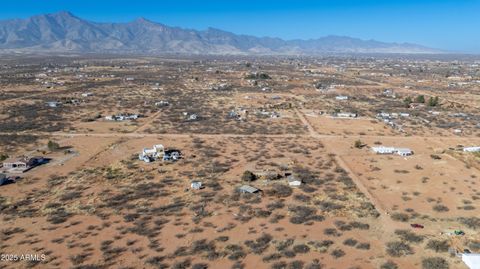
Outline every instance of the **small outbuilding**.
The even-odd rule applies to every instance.
[[[191,189],[196,190],[200,190],[203,186],[202,187],[202,182],[198,181],[192,181],[191,184]]]
[[[294,176],[293,175],[289,175],[288,177],[287,175],[287,179],[289,186],[297,187],[301,185],[302,183],[302,181]]]
[[[260,190],[254,187],[247,185],[243,185],[238,189],[240,193],[258,193]]]

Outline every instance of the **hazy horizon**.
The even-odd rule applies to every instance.
[[[207,1],[203,3],[196,3],[192,1],[184,1],[180,4],[173,1],[162,1],[161,3],[145,0],[136,1],[134,5],[127,1],[72,1],[66,2],[58,0],[43,2],[29,0],[17,1],[6,0],[1,3],[0,20],[23,18],[41,14],[67,11],[83,19],[99,22],[128,22],[140,17],[156,22],[178,27],[201,30],[211,27],[239,34],[258,36],[278,37],[286,40],[299,39],[314,39],[328,35],[346,36],[368,40],[372,39],[384,42],[412,43],[453,52],[470,53],[480,53],[480,36],[472,34],[480,25],[480,20],[475,18],[475,11],[480,9],[480,1],[463,1],[459,3],[455,1],[366,1],[298,1],[291,3],[268,1],[257,3],[250,1],[231,1],[227,3],[219,1]]]

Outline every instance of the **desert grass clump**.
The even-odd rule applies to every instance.
[[[448,262],[444,259],[440,257],[429,257],[431,258],[426,258],[422,259],[422,268],[425,269],[448,269],[449,267],[449,266]]]
[[[436,252],[447,252],[450,246],[449,242],[446,240],[438,240],[432,239],[427,242],[426,248],[429,249],[433,250]]]
[[[400,257],[414,254],[414,252],[410,246],[410,245],[400,241],[395,241],[393,242],[389,242],[386,244],[387,250],[387,254],[388,254],[393,257]]]

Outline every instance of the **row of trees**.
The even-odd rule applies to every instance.
[[[414,100],[409,96],[404,99],[404,102],[407,107],[409,107],[411,103],[419,103],[426,104],[431,107],[435,107],[439,105],[439,99],[436,95],[436,97],[430,97],[427,103],[424,95],[418,95]]]

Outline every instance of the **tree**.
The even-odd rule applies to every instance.
[[[242,178],[242,180],[248,182],[250,182],[256,180],[256,175],[250,171],[248,170],[247,170],[243,173]]]
[[[424,95],[418,95],[416,98],[416,103],[425,103],[425,99]]]
[[[435,107],[439,104],[439,100],[438,96],[436,97],[430,97],[428,104],[431,107]]]
[[[360,148],[359,149],[363,147],[364,145],[362,141],[360,140],[356,140],[354,143],[354,147],[356,148]]]
[[[60,148],[59,144],[53,141],[49,140],[47,146],[50,151],[54,151],[59,149]]]
[[[404,102],[405,106],[408,107],[409,107],[412,102],[413,102],[411,97],[406,97],[403,102]]]

